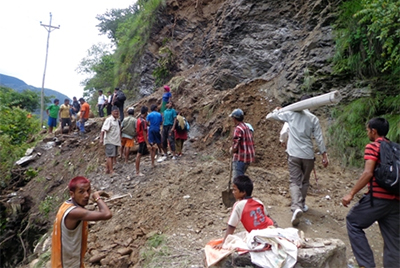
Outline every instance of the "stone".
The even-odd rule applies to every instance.
[[[32,260],[29,264],[29,268],[34,268],[35,266],[39,261],[39,259],[36,259]]]
[[[89,260],[90,263],[95,263],[100,261],[108,255],[103,253],[102,254],[98,254],[91,257]]]
[[[132,251],[132,248],[121,248],[116,251],[122,256],[127,255],[131,253],[132,253],[133,249]]]
[[[297,262],[294,268],[307,268],[311,267],[315,268],[338,267],[347,267],[346,262],[346,247],[343,241],[336,239],[327,239],[316,238],[310,239],[306,242],[306,247],[299,248],[298,253]],[[236,252],[220,261],[215,267],[221,268],[246,267],[253,267],[257,268],[260,267],[251,263],[251,258],[249,253],[238,255]]]

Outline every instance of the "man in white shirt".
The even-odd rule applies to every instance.
[[[289,111],[280,112],[280,106],[267,116],[270,118],[288,123],[289,131],[289,138],[287,144],[288,164],[290,176],[291,208],[293,215],[291,221],[293,226],[297,226],[299,224],[302,213],[307,211],[308,208],[305,203],[309,182],[310,174],[314,167],[315,158],[312,137],[314,137],[317,143],[320,152],[323,158],[322,163],[324,167],[328,167],[328,160],[325,145],[323,139],[321,127],[318,118],[308,110],[298,111],[299,112]],[[300,99],[303,100],[309,98],[309,96],[304,96]]]
[[[111,116],[107,117],[102,127],[100,138],[100,143],[105,145],[105,151],[107,159],[106,162],[106,169],[105,173],[107,174],[114,175],[113,165],[116,160],[118,149],[121,145],[121,133],[119,121],[119,111],[118,107],[113,107],[112,114]]]
[[[99,94],[97,106],[98,106],[98,113],[100,117],[104,117],[104,107],[106,107],[108,101],[106,96],[104,94],[103,96],[103,91],[101,90],[99,90],[98,93]]]

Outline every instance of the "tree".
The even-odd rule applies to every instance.
[[[85,96],[90,96],[97,90],[102,89],[104,92],[112,88],[114,83],[114,59],[112,53],[112,45],[109,45],[100,43],[92,46],[88,51],[87,57],[83,58],[80,63],[76,71],[81,74],[90,76],[83,81],[80,84],[84,86]]]
[[[0,87],[0,102],[7,107],[11,108],[16,107],[27,110],[29,112],[33,112],[40,107],[40,93],[36,91],[26,90],[20,93],[12,89],[5,87]],[[50,101],[49,96],[44,101],[49,102]]]
[[[95,16],[97,17],[95,18],[101,22],[96,26],[98,27],[101,34],[104,34],[115,43],[117,43],[118,42],[116,33],[117,35],[118,26],[122,23],[126,21],[130,16],[138,11],[139,7],[138,5],[132,5],[125,9],[112,9],[108,11],[104,14]]]

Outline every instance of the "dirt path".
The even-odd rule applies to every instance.
[[[143,158],[142,167],[146,176],[140,178],[134,177],[133,161],[127,165],[119,165],[120,178],[112,179],[102,175],[100,166],[97,174],[89,176],[96,187],[111,191],[115,196],[128,194],[116,202],[110,202],[114,215],[110,221],[96,224],[91,228],[88,259],[100,252],[107,252],[111,268],[113,263],[117,264],[119,256],[116,252],[126,244],[135,249],[128,258],[130,263],[141,261],[138,267],[203,267],[203,247],[209,240],[222,237],[230,211],[222,205],[221,193],[226,187],[228,175],[228,162],[215,159],[212,152],[196,152],[187,142],[184,156],[177,161],[169,160],[159,164],[152,170],[148,156]],[[333,165],[327,169],[317,166],[318,186],[313,177],[307,201],[310,210],[304,215],[298,228],[304,232],[307,237],[338,238],[346,242],[348,259],[351,254],[345,226],[345,217],[348,209],[340,205],[340,199],[347,191],[346,187],[351,185],[351,178],[357,178],[358,171],[343,170]],[[255,190],[253,195],[261,199],[267,206],[270,214],[278,223],[280,227],[291,227],[290,196],[288,192],[288,173],[285,167],[279,167],[267,169],[260,167],[250,167],[248,173],[255,183]],[[367,233],[376,255],[377,263],[381,262],[382,242],[376,224]],[[163,235],[163,245],[154,249],[145,246],[145,240],[156,234]],[[98,265],[89,265],[89,267],[101,267]],[[236,231],[244,230],[241,226]],[[114,243],[115,247],[108,249]]]
[[[245,113],[245,120],[255,127],[256,161],[248,170],[248,174],[255,184],[254,196],[260,198],[268,208],[270,214],[282,228],[291,227],[290,196],[288,189],[288,175],[285,150],[279,145],[278,136],[282,123],[265,120],[265,115],[279,104],[259,90],[260,85],[256,82],[223,92],[216,92],[210,89],[192,92],[197,103],[179,101],[183,97],[177,96],[178,109],[183,112],[191,124],[190,139],[184,146],[184,155],[176,161],[170,159],[151,168],[149,156],[143,156],[141,166],[144,177],[135,177],[134,162],[135,152],[131,154],[129,164],[117,163],[116,170],[119,176],[111,177],[104,173],[105,156],[103,147],[98,141],[102,120],[98,118],[88,120],[91,125],[86,139],[81,139],[76,136],[59,136],[55,147],[48,148],[45,140],[35,149],[41,153],[41,157],[26,168],[38,169],[38,176],[27,185],[25,191],[34,201],[33,211],[38,211],[39,206],[47,196],[57,197],[59,203],[68,196],[66,185],[72,176],[85,175],[91,180],[94,188],[109,191],[116,200],[108,201],[114,216],[109,221],[90,224],[88,252],[86,256],[87,267],[203,267],[203,248],[208,241],[223,236],[230,211],[222,203],[221,192],[226,189],[229,172],[229,149],[233,127],[228,115],[234,108],[241,107]],[[344,241],[347,247],[347,258],[352,257],[346,231],[345,218],[349,209],[341,205],[341,198],[348,192],[360,175],[361,169],[343,169],[332,156],[328,169],[323,169],[318,160],[316,167],[318,186],[313,176],[306,203],[311,209],[304,214],[298,227],[309,238],[338,238]],[[383,245],[377,223],[366,231],[378,265],[382,262]],[[141,105],[149,106],[158,99],[150,96],[135,104],[135,111],[140,110]],[[49,227],[58,207],[54,207],[47,221]],[[100,263],[88,263],[91,258],[103,259]],[[322,117],[323,127],[326,133],[326,126]],[[88,209],[96,209],[92,204]],[[237,231],[244,230],[240,226]]]

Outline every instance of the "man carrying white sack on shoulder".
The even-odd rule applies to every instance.
[[[304,212],[308,211],[308,207],[305,203],[309,182],[310,175],[314,167],[315,158],[314,153],[312,137],[314,136],[318,146],[319,150],[322,155],[322,163],[324,167],[328,167],[328,160],[319,119],[307,109],[300,111],[288,111],[280,112],[280,106],[267,115],[267,119],[273,119],[285,122],[287,122],[289,127],[289,138],[287,143],[288,165],[290,177],[291,209],[293,213],[291,221],[293,226],[297,226],[300,222],[300,218]],[[306,95],[301,98],[302,101],[311,97]]]

